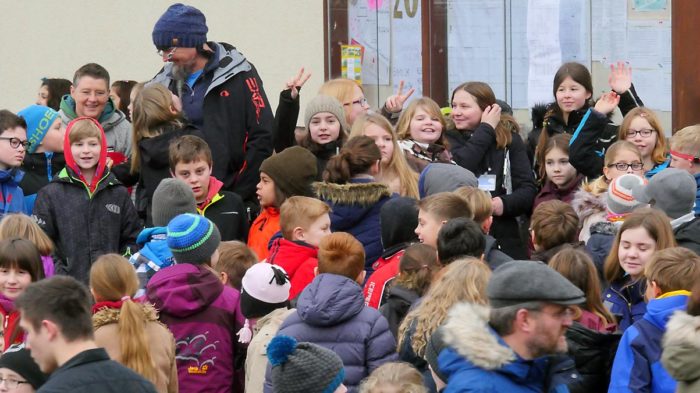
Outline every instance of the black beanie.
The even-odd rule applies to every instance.
[[[31,386],[37,391],[47,380],[47,376],[41,371],[39,367],[33,359],[27,349],[26,350],[23,344],[9,346],[0,359],[0,368],[6,368],[11,370],[18,374],[28,381]]]
[[[389,200],[381,207],[380,214],[381,237],[382,245],[385,250],[398,244],[417,241],[417,236],[414,231],[418,224],[418,209],[416,200],[408,197],[396,197]]]

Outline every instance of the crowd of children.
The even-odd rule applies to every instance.
[[[631,69],[621,62],[610,67],[610,90],[594,101],[590,72],[580,63],[564,63],[553,77],[553,104],[533,108],[533,129],[525,139],[507,104],[497,100],[489,84],[476,81],[462,83],[453,90],[446,116],[434,100],[398,89],[376,113],[370,110],[362,86],[349,79],[327,80],[305,108],[303,134],[296,135],[300,90],[310,75],[301,70],[282,90],[267,157],[258,156],[256,200],[235,186],[244,174],[251,181],[247,159],[238,170],[221,163],[222,156],[237,162],[212,136],[209,111],[192,120],[192,101],[181,102],[181,93],[158,83],[115,82],[109,90],[109,74],[92,62],[80,68],[66,88],[57,78],[43,81],[37,103],[16,112],[0,109],[0,354],[0,391],[107,391],[124,385],[126,391],[191,392],[458,392],[477,391],[668,392],[698,389],[700,295],[700,125],[685,127],[668,140],[655,113],[644,106],[633,88]],[[159,29],[172,28],[178,12],[196,19],[201,12],[177,3],[158,22]],[[169,64],[180,45],[163,48],[154,30],[154,39]],[[92,89],[101,85],[99,110],[90,104]],[[625,117],[618,127],[608,118],[617,107]],[[185,83],[196,94],[199,73]],[[204,48],[183,39],[185,49]],[[186,30],[188,39],[202,32]]]

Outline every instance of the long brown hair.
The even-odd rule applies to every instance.
[[[35,245],[42,256],[49,256],[53,253],[54,245],[50,238],[44,232],[29,216],[22,214],[9,214],[4,216],[0,222],[0,240],[16,237],[24,238],[30,241]]]
[[[556,101],[556,92],[565,79],[569,77],[575,82],[581,84],[592,97],[593,88],[591,75],[588,69],[582,64],[574,62],[568,62],[561,65],[557,71],[553,79],[552,91],[555,102],[549,109],[545,115],[544,122],[538,141],[536,149],[536,160],[541,166],[544,158],[544,150],[548,140],[550,137],[548,127],[549,119],[555,115],[562,115],[561,109]],[[585,103],[584,107],[589,107],[592,103],[590,98]]]
[[[542,152],[541,159],[539,163],[538,173],[540,182],[543,184],[547,181],[546,171],[546,167],[545,163],[547,154],[554,149],[558,149],[568,156],[569,154],[569,143],[572,137],[570,134],[562,133],[553,136],[548,139]]]
[[[171,92],[165,87],[159,84],[150,86],[146,87],[138,93],[134,100],[133,105],[132,143],[131,172],[136,173],[140,167],[140,156],[138,147],[138,143],[143,139],[157,136],[163,133],[167,126],[176,126],[181,127],[183,123],[182,113],[173,113],[172,109],[174,106]]]
[[[99,257],[91,267],[90,276],[90,285],[97,301],[110,301],[114,302],[122,300],[122,304],[119,316],[118,327],[120,346],[122,358],[121,363],[130,368],[155,384],[157,376],[155,363],[150,351],[145,326],[148,321],[142,307],[131,299],[139,288],[139,282],[134,269],[126,259],[117,254],[106,254]]]
[[[384,116],[373,113],[368,113],[357,118],[352,127],[349,137],[352,138],[359,136],[363,136],[366,129],[371,125],[375,125],[381,128],[389,134],[392,138],[393,152],[390,160],[387,164],[381,163],[382,171],[377,177],[377,181],[390,181],[392,177],[398,177],[400,185],[400,195],[419,199],[418,184],[418,174],[410,168],[403,153],[401,148],[398,144],[398,138],[390,122]]]
[[[466,92],[472,96],[481,110],[483,111],[489,106],[496,104],[496,98],[494,93],[490,86],[483,82],[466,82],[456,87],[452,94],[451,101],[453,100],[456,92],[462,90]],[[510,115],[502,113],[500,120],[495,130],[496,138],[496,144],[498,149],[503,149],[510,145],[512,138],[512,134],[519,132],[519,126],[516,120]]]
[[[485,295],[487,284],[491,274],[489,267],[483,262],[475,258],[466,258],[455,261],[448,265],[434,284],[429,289],[423,300],[414,310],[409,312],[400,326],[398,336],[398,348],[402,346],[404,340],[410,340],[413,351],[420,356],[424,355],[427,341],[435,330],[444,322],[451,307],[457,303],[462,301],[485,305],[488,301]],[[407,332],[414,323],[415,331],[411,337],[407,337]]]
[[[373,164],[381,160],[381,153],[373,139],[365,136],[360,136],[351,139],[347,142],[338,155],[332,157],[328,162],[323,174],[323,180],[332,183],[342,184],[347,183],[349,179],[356,175],[367,173]]]
[[[602,293],[600,281],[595,267],[590,257],[583,251],[573,248],[566,248],[553,256],[547,264],[570,281],[585,293],[586,297],[585,309],[595,314],[603,321],[607,324],[616,322],[616,320],[603,304],[600,295]]]
[[[627,140],[627,133],[633,120],[638,117],[645,119],[656,132],[657,136],[655,145],[652,151],[651,156],[652,161],[659,165],[667,160],[667,143],[661,122],[660,120],[654,111],[645,107],[636,107],[626,114],[619,128],[618,136],[618,140]]]
[[[655,251],[677,246],[675,239],[670,223],[670,220],[664,213],[657,209],[649,208],[641,208],[635,210],[625,218],[625,220],[617,233],[612,247],[604,264],[604,274],[606,281],[611,283],[623,277],[625,273],[620,264],[618,253],[622,234],[627,230],[641,227],[645,229],[648,234],[656,243]]]

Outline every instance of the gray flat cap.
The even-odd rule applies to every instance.
[[[487,287],[487,296],[492,308],[507,307],[525,303],[540,302],[562,305],[573,305],[585,302],[585,295],[581,290],[559,273],[542,262],[532,261],[510,261],[498,267],[493,273]]]

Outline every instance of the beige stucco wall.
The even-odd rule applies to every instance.
[[[96,62],[106,67],[114,80],[123,79],[148,80],[163,66],[152,43],[151,34],[155,22],[173,1],[157,0],[86,1],[82,0],[40,0],[24,1],[0,0],[0,8],[3,12],[0,28],[0,108],[16,111],[35,102],[41,77],[59,77],[71,79],[75,70],[85,63]],[[190,0],[186,3],[197,7],[205,14],[209,29],[208,40],[228,42],[237,47],[258,68],[273,109],[277,106],[279,92],[285,81],[303,65],[314,72],[305,90],[315,92],[323,81],[323,3],[318,0],[209,0]],[[302,95],[302,104],[308,95]]]

